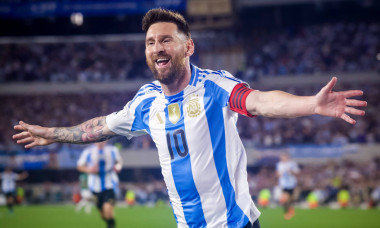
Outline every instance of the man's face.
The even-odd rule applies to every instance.
[[[101,141],[103,142],[99,142],[95,143],[96,145],[99,149],[103,149],[104,147],[107,143],[106,141]]]
[[[145,51],[147,64],[153,73],[155,78],[156,79],[165,84],[170,84],[177,78],[181,77],[186,68],[185,62],[186,58],[186,36],[183,34],[178,32],[177,25],[169,22],[159,22],[151,25],[149,28],[146,35],[146,47]]]
[[[289,159],[289,155],[285,154],[281,154],[280,159],[281,157],[281,161],[288,161]]]

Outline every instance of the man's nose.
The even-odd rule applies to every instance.
[[[164,48],[163,46],[160,42],[156,42],[153,48],[153,52],[157,54],[164,52]]]

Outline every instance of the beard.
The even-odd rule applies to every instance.
[[[185,65],[185,61],[180,61],[184,59],[179,57],[174,58],[170,58],[172,57],[168,55],[164,55],[160,54],[162,55],[158,55],[158,57],[167,58],[169,58],[171,62],[171,66],[169,70],[167,72],[161,73],[156,69],[155,61],[150,60],[146,60],[148,66],[152,72],[154,76],[154,78],[160,82],[160,83],[168,85],[176,81],[176,79],[181,78],[184,73],[186,69]]]

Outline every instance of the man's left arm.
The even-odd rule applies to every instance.
[[[314,96],[297,96],[281,91],[271,91],[265,92],[254,90],[256,91],[251,91],[247,97],[245,104],[248,112],[253,115],[260,115],[268,117],[281,118],[290,118],[302,116],[306,116],[315,114],[339,118],[344,120],[351,124],[355,124],[356,121],[346,114],[350,114],[363,116],[366,112],[353,107],[363,107],[367,106],[367,102],[349,98],[363,95],[363,91],[359,90],[353,90],[337,92],[333,92],[332,90],[336,83],[337,78],[333,77],[329,83],[325,86]]]
[[[26,179],[29,175],[28,173],[24,171],[25,172],[23,172],[20,174],[18,174],[17,179],[19,181]]]

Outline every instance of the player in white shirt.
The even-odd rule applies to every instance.
[[[333,78],[316,96],[296,96],[280,91],[263,92],[250,89],[247,84],[235,78],[226,71],[204,70],[190,64],[190,57],[194,52],[194,45],[187,22],[180,14],[162,9],[152,9],[143,18],[143,29],[146,33],[146,61],[157,81],[143,86],[132,100],[121,111],[105,116],[92,119],[73,127],[49,128],[28,124],[21,121],[14,129],[22,131],[12,137],[19,143],[25,143],[27,148],[39,145],[46,145],[54,142],[83,143],[102,141],[119,134],[129,138],[149,133],[156,145],[163,174],[178,227],[260,227],[258,220],[260,214],[251,199],[247,182],[246,161],[246,154],[236,128],[237,113],[249,116],[260,115],[271,117],[296,117],[316,114],[341,118],[354,125],[354,120],[346,114],[364,115],[364,111],[349,106],[366,106],[366,102],[346,98],[361,95],[362,91],[331,92],[337,79]]]
[[[20,174],[13,172],[11,167],[7,167],[2,174],[1,172],[0,175],[0,179],[2,179],[2,191],[5,195],[6,197],[6,203],[8,210],[9,213],[13,213],[13,206],[15,202],[16,198],[16,181],[25,179],[28,175],[28,173],[24,172]]]
[[[121,171],[122,161],[119,151],[115,146],[107,145],[106,142],[99,142],[87,147],[82,153],[77,163],[77,167],[78,171],[88,174],[87,184],[88,188],[93,194],[96,199],[96,205],[100,213],[102,218],[106,223],[108,228],[114,228],[115,226],[114,214],[115,196],[115,190],[118,186],[119,181],[116,173]]]
[[[294,216],[295,212],[293,207],[294,195],[294,191],[296,187],[297,183],[297,176],[299,172],[299,168],[297,163],[290,159],[290,155],[286,153],[282,153],[280,156],[280,161],[276,165],[276,170],[278,178],[279,185],[282,190],[281,202],[284,207],[284,218],[288,220]]]
[[[94,198],[91,192],[88,188],[88,174],[86,173],[81,173],[79,176],[80,194],[81,198],[79,202],[76,205],[76,206],[75,210],[78,212],[83,208],[86,213],[89,214],[91,213],[92,205],[93,198]]]

